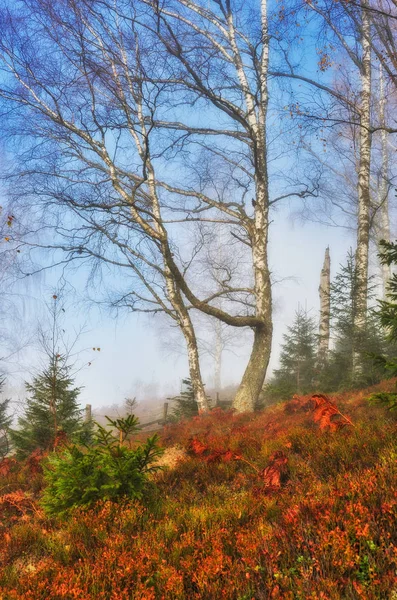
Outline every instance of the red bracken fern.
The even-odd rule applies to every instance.
[[[202,442],[196,438],[193,438],[189,444],[189,450],[195,455],[201,457],[204,461],[208,463],[212,463],[221,461],[226,462],[231,462],[229,461],[240,459],[240,456],[234,453],[229,449],[225,449],[212,448],[208,445]]]
[[[349,418],[341,413],[334,402],[333,402],[326,396],[322,394],[316,394],[311,397],[314,404],[313,413],[313,418],[315,422],[317,422],[321,430],[329,429],[331,431],[335,431],[338,429],[347,425],[353,426],[353,424]]]
[[[313,419],[319,426],[320,430],[326,430],[335,431],[347,425],[354,426],[350,419],[341,413],[334,401],[324,394],[315,394],[309,398],[307,397],[302,397],[295,395],[292,400],[286,403],[283,411],[290,414],[292,413],[312,411]]]
[[[42,512],[32,497],[28,494],[21,490],[18,490],[13,492],[7,493],[0,496],[0,512],[5,516],[7,512],[11,512],[19,517],[24,517],[30,513],[42,516]]]
[[[259,473],[265,484],[265,492],[271,492],[276,491],[281,488],[282,480],[287,472],[288,458],[283,451],[277,450],[270,457],[268,466]]]
[[[203,443],[199,440],[195,438],[190,441],[189,448],[195,455],[201,456],[206,452],[209,450],[209,446]]]
[[[11,458],[5,457],[7,458],[3,458],[0,462],[0,477],[8,477],[17,464],[17,462],[15,458]]]
[[[270,456],[268,465],[262,470],[239,454],[233,452],[229,449],[225,450],[213,449],[196,438],[190,440],[189,448],[195,455],[199,457],[207,463],[221,462],[228,462],[234,460],[244,462],[254,469],[264,484],[265,493],[269,493],[273,491],[277,491],[281,486],[283,480],[287,472],[287,467],[288,459],[282,450],[276,451]]]

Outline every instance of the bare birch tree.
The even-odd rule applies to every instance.
[[[381,62],[379,68],[379,88],[378,115],[380,131],[380,171],[378,179],[377,194],[376,200],[377,202],[377,213],[375,221],[375,233],[378,253],[381,251],[380,240],[391,241],[390,228],[389,198],[390,185],[389,164],[389,154],[390,152],[388,140],[389,135],[387,131],[386,113],[387,103],[384,70]],[[391,276],[391,266],[381,262],[383,297],[386,298],[387,286]]]
[[[208,410],[208,405],[201,377],[196,339],[189,312],[170,268],[169,259],[172,255],[168,234],[163,222],[149,140],[159,90],[153,88],[144,96],[141,53],[146,51],[133,30],[126,37],[115,17],[107,23],[92,5],[88,11],[83,3],[69,3],[63,6],[40,1],[22,2],[12,11],[4,5],[1,15],[3,33],[0,46],[3,79],[0,94],[9,111],[10,123],[8,132],[24,146],[22,156],[9,179],[22,216],[21,198],[29,205],[29,229],[31,233],[32,205],[39,211],[38,230],[41,238],[31,237],[30,246],[64,251],[68,260],[99,260],[130,272],[136,287],[121,298],[131,309],[152,312],[163,310],[179,325],[186,340],[191,377],[196,399],[201,410]],[[44,230],[49,227],[56,236],[54,243],[44,243]]]
[[[371,156],[373,129],[371,119],[372,97],[372,50],[373,34],[366,0],[353,5],[344,2],[336,3],[325,0],[321,2],[305,2],[302,9],[306,14],[312,14],[319,31],[319,70],[324,72],[332,68],[333,60],[328,51],[322,48],[332,47],[334,53],[342,57],[342,61],[348,64],[347,87],[340,86],[337,81],[322,81],[306,77],[293,69],[288,73],[278,73],[278,76],[296,80],[316,90],[326,101],[320,104],[318,100],[299,107],[299,117],[310,121],[310,125],[317,122],[317,128],[322,131],[326,128],[351,128],[356,167],[356,222],[357,242],[356,246],[357,304],[355,323],[356,330],[364,330],[367,315],[368,281],[368,267],[371,221]],[[322,138],[326,145],[326,138],[323,133]]]
[[[371,49],[371,24],[368,12],[364,10],[366,2],[363,0],[352,16],[348,6],[342,5],[342,17],[348,17],[350,24],[350,32],[354,37],[353,45],[349,44],[348,37],[340,27],[340,22],[334,20],[334,13],[332,5],[320,8],[314,4],[310,4],[311,8],[320,15],[343,51],[346,57],[351,61],[358,71],[360,89],[358,102],[355,107],[358,136],[357,187],[357,234],[356,257],[356,278],[357,276],[355,326],[358,331],[365,328],[367,313],[368,283],[368,267],[371,207],[370,189],[372,132],[371,125],[371,102],[372,72]]]
[[[268,168],[269,154],[267,129],[269,96],[269,25],[267,1],[262,0],[259,9],[226,0],[207,2],[187,0],[172,0],[161,3],[145,0],[153,15],[153,25],[148,25],[161,41],[166,52],[170,74],[169,78],[184,95],[183,109],[175,121],[164,121],[158,125],[190,138],[192,144],[198,144],[228,167],[231,178],[238,184],[233,191],[236,201],[232,203],[208,194],[198,196],[200,210],[211,211],[233,219],[236,227],[233,236],[250,249],[252,260],[252,285],[249,315],[233,314],[228,317],[203,304],[181,281],[181,289],[194,307],[219,318],[229,325],[251,327],[255,335],[250,358],[234,401],[234,406],[238,411],[253,410],[263,385],[270,355],[272,336],[272,301],[270,273],[268,260],[269,212],[273,204],[286,197],[309,195],[315,193],[310,186],[302,186],[275,198],[270,193]],[[195,126],[195,111],[200,109],[213,115],[212,128]],[[247,200],[247,195],[252,195],[252,207]]]
[[[196,310],[236,328],[251,328],[254,337],[251,355],[233,405],[238,411],[253,410],[262,388],[270,355],[272,336],[272,298],[268,257],[269,211],[279,200],[316,194],[316,184],[304,184],[276,195],[269,190],[268,106],[269,51],[268,8],[265,0],[256,8],[224,0],[209,2],[174,0],[161,3],[145,0],[135,3],[77,0],[54,4],[46,0],[22,0],[14,8],[3,6],[1,21],[3,36],[0,43],[3,77],[0,93],[10,112],[9,132],[22,143],[19,148],[20,162],[12,186],[18,199],[41,205],[40,219],[57,232],[59,242],[40,245],[64,252],[69,260],[99,260],[130,275],[136,287],[120,296],[119,304],[148,312],[163,311],[181,327],[188,348],[190,373],[200,407],[206,409],[191,311]],[[185,243],[195,222],[226,227],[230,242],[250,249],[251,268],[243,283],[226,277],[205,296],[195,283],[193,266],[201,252]]]
[[[370,186],[372,133],[371,126],[371,100],[372,78],[371,45],[371,22],[368,12],[364,10],[366,1],[361,2],[361,40],[361,57],[360,64],[361,94],[359,110],[359,155],[358,178],[358,211],[357,232],[356,265],[357,289],[355,327],[358,331],[364,331],[367,315],[369,242],[370,238],[370,209],[371,205]]]

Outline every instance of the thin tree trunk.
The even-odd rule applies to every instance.
[[[319,291],[320,301],[320,314],[319,333],[318,356],[318,362],[321,366],[327,359],[329,350],[330,336],[330,270],[331,264],[329,247],[326,248],[323,266],[321,271]]]
[[[361,81],[360,130],[359,128],[360,146],[358,181],[358,217],[356,263],[357,284],[356,307],[354,326],[357,333],[364,331],[366,323],[368,287],[368,267],[370,224],[370,181],[371,147],[370,115],[371,103],[371,30],[369,13],[364,8],[366,3],[362,2],[362,46]]]
[[[206,412],[209,410],[209,406],[202,379],[200,367],[198,350],[195,336],[190,337],[184,329],[185,338],[187,343],[187,345],[189,364],[189,372],[193,390],[195,399],[197,403],[199,412]]]
[[[386,125],[385,110],[386,101],[384,77],[382,64],[380,62],[379,69],[380,94],[379,105],[379,118],[380,126],[384,128],[381,131],[381,179],[378,194],[378,204],[379,208],[378,219],[377,238],[378,250],[380,240],[390,241],[389,199],[388,198],[389,184],[388,143],[386,130],[384,129]],[[383,263],[381,267],[383,294],[384,299],[386,296],[388,283],[391,277],[391,266]]]
[[[249,361],[241,383],[234,399],[233,406],[238,412],[253,411],[258,401],[264,382],[271,352],[272,334],[272,306],[271,285],[267,251],[268,237],[268,188],[266,179],[257,185],[257,190],[255,212],[255,223],[252,238],[255,294],[256,302],[256,316],[262,321],[262,325],[255,328],[254,333],[254,343]],[[266,165],[263,160],[262,169],[266,175]]]
[[[166,277],[168,297],[177,315],[177,320],[186,341],[189,367],[189,373],[195,399],[197,403],[199,412],[207,412],[209,408],[208,400],[206,395],[201,373],[198,346],[193,324],[180,292],[167,266],[166,268]],[[164,252],[166,256],[169,254]]]
[[[253,411],[259,399],[263,386],[271,353],[272,333],[272,306],[271,283],[268,262],[269,195],[267,164],[267,153],[266,126],[268,103],[268,75],[269,53],[267,1],[261,0],[261,19],[262,41],[263,45],[260,64],[260,99],[258,103],[256,119],[254,109],[251,103],[253,98],[247,93],[248,119],[251,125],[253,140],[253,156],[255,164],[255,181],[256,191],[254,221],[250,234],[252,249],[256,311],[256,317],[260,319],[261,324],[254,329],[254,342],[250,358],[241,383],[234,400],[233,406],[238,412]],[[244,80],[241,86],[244,90]]]
[[[176,314],[176,319],[186,341],[189,369],[189,373],[195,399],[197,403],[199,412],[208,412],[209,406],[202,378],[197,340],[194,327],[180,290],[174,276],[169,260],[172,255],[169,246],[167,233],[162,223],[160,205],[157,194],[155,178],[153,167],[148,156],[145,160],[147,172],[148,184],[151,194],[153,211],[157,221],[155,226],[161,239],[161,250],[164,262],[164,274],[168,298]],[[146,129],[143,117],[141,123],[143,133],[146,137]]]
[[[221,386],[222,355],[223,346],[222,339],[222,324],[218,319],[215,323],[215,342],[214,365],[214,387],[216,392],[220,392]]]
[[[86,404],[85,411],[85,415],[84,422],[88,424],[91,423],[92,419],[92,405],[90,404]]]

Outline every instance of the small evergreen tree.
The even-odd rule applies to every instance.
[[[71,436],[73,441],[74,441],[78,444],[81,444],[87,446],[91,445],[93,443],[95,431],[95,424],[92,419],[88,421],[82,421],[79,426],[75,433]]]
[[[154,463],[163,453],[163,449],[159,447],[157,434],[148,438],[146,442],[133,448],[129,447],[127,438],[138,429],[138,419],[131,414],[124,418],[113,420],[107,417],[109,428],[107,429],[98,424],[94,433],[92,445],[85,448],[76,445],[68,446],[50,455],[45,466],[46,487],[41,502],[44,509],[49,515],[65,516],[73,509],[80,506],[91,506],[100,501],[118,502],[124,498],[141,499],[144,493],[148,474],[162,468]]]
[[[390,342],[397,343],[397,275],[394,271],[389,281],[387,289],[386,300],[380,300],[378,314],[381,324],[386,330]],[[379,254],[382,264],[397,266],[397,242],[387,242],[383,240],[380,243],[382,250]],[[397,362],[396,365],[396,370],[395,374],[397,374]]]
[[[9,407],[10,399],[5,399],[0,401],[0,459],[4,457],[8,454],[9,450],[9,429],[13,418],[9,414]],[[0,377],[0,394],[3,392],[5,380],[4,377]]]
[[[70,367],[65,363],[65,359],[58,354],[50,356],[50,364],[43,372],[36,376],[31,384],[26,382],[26,388],[30,396],[28,400],[24,416],[18,419],[18,429],[11,431],[11,438],[19,457],[25,457],[37,448],[45,450],[53,448],[56,438],[61,430],[69,438],[78,434],[82,427],[81,411],[77,402],[81,388],[76,388],[70,374]]]
[[[395,351],[397,340],[397,276],[394,271],[388,283],[386,296],[386,300],[378,300],[379,305],[378,316],[382,325],[385,329],[389,343],[390,343]],[[393,266],[397,265],[397,242],[388,242],[383,240],[380,242],[381,250],[379,254],[382,264]],[[374,357],[380,366],[392,377],[397,376],[397,357],[395,352],[390,351],[387,353],[380,354]],[[379,392],[369,397],[370,401],[384,405],[390,410],[397,411],[397,393]]]
[[[334,348],[330,351],[327,363],[322,370],[319,380],[321,389],[325,391],[333,391],[341,389],[347,389],[375,384],[385,375],[385,371],[374,358],[374,354],[382,353],[385,349],[386,343],[378,315],[372,310],[368,311],[365,330],[358,331],[355,326],[357,307],[356,303],[357,295],[357,278],[354,252],[350,249],[348,253],[346,263],[342,265],[331,286],[331,306],[332,334],[334,341]],[[374,299],[374,286],[370,284],[368,288],[369,302]]]
[[[273,378],[265,388],[265,402],[271,400],[282,400],[291,398],[295,394],[305,394],[313,391],[313,382],[316,375],[317,325],[313,317],[309,316],[307,312],[300,307],[296,312],[293,324],[287,329],[287,333],[283,336],[284,342],[281,347],[280,362],[280,368],[274,371]]]
[[[180,394],[174,397],[168,398],[174,405],[170,417],[170,421],[179,421],[183,419],[189,419],[199,414],[198,405],[195,399],[191,379],[187,378],[182,380],[181,390]],[[208,398],[209,404],[211,400]]]

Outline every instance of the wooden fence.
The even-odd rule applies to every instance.
[[[141,421],[139,424],[140,428],[146,430],[146,428],[152,426],[157,426],[147,432],[159,430],[163,426],[167,424],[168,420],[169,403],[165,402],[163,406],[163,413],[161,417],[157,419],[147,422],[142,423]],[[223,409],[229,409],[232,405],[232,400],[220,400],[219,393],[217,393],[214,405],[214,407],[219,407]],[[91,421],[92,417],[92,406],[88,403],[85,408],[85,421],[87,422]]]

